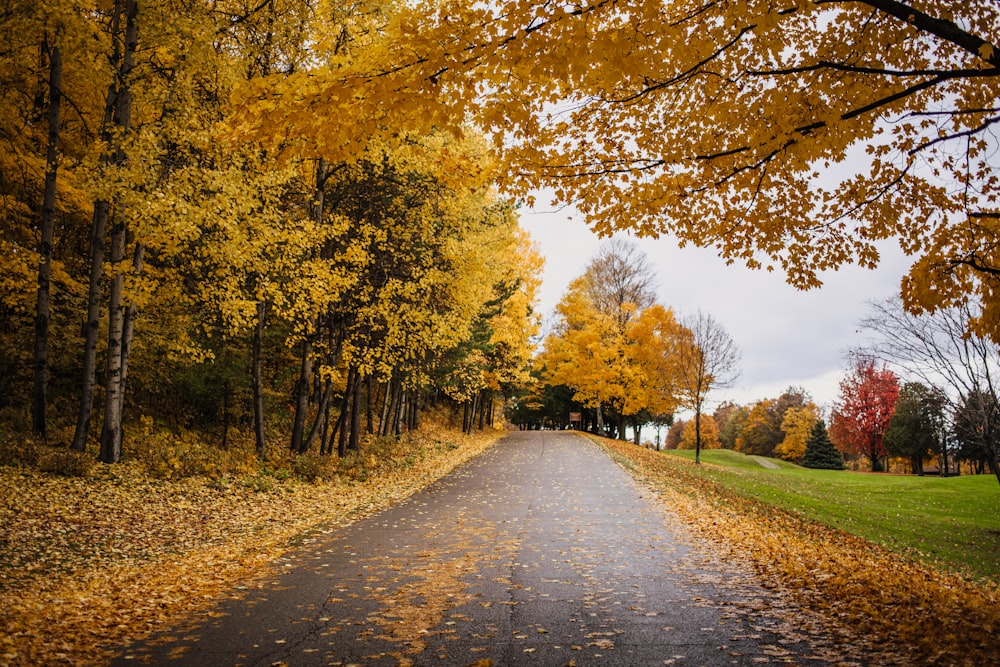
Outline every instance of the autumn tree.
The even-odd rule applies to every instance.
[[[805,455],[808,441],[814,426],[819,419],[818,409],[814,404],[810,403],[800,407],[791,407],[784,412],[781,428],[784,439],[775,447],[774,455],[784,460],[799,463]]]
[[[548,370],[548,382],[574,387],[577,391],[576,399],[596,410],[598,432],[605,430],[605,417],[612,414],[618,417],[617,436],[624,440],[627,419],[644,413],[670,413],[676,405],[675,368],[670,360],[684,332],[670,311],[655,304],[652,270],[645,257],[632,242],[622,239],[612,239],[601,246],[580,277],[573,282],[557,308],[559,320],[555,330],[547,339],[542,361]]]
[[[676,449],[680,448],[681,441],[684,433],[687,428],[689,421],[683,420],[675,420],[668,430],[668,432],[664,441],[664,449]]]
[[[752,405],[739,435],[735,441],[735,450],[750,455],[772,456],[775,448],[782,438],[781,425],[778,419],[775,399],[765,399],[756,402]]]
[[[701,438],[700,434],[702,415],[708,395],[712,390],[731,386],[740,376],[738,365],[741,354],[739,349],[729,335],[711,315],[699,311],[694,314],[682,319],[682,323],[690,333],[689,341],[679,347],[672,359],[675,375],[678,380],[678,394],[682,405],[694,412],[696,462],[700,463]]]
[[[844,469],[843,457],[830,440],[824,420],[818,420],[813,426],[806,444],[805,452],[801,464],[807,468],[840,470]]]
[[[736,441],[741,434],[749,415],[749,408],[730,402],[725,402],[717,408],[713,415],[719,434],[719,439],[722,447],[733,450],[737,448]]]
[[[699,432],[696,420],[690,420],[686,422],[677,448],[684,450],[694,450],[699,449],[699,445],[698,441],[700,437],[700,449],[717,449],[721,447],[714,419],[704,419],[701,424],[701,428]]]
[[[840,451],[856,456],[864,456],[869,460],[872,472],[883,471],[882,460],[886,454],[883,439],[888,423],[894,413],[900,390],[897,375],[883,366],[878,366],[873,358],[855,357],[847,374],[840,382],[839,395],[834,405],[830,437]]]
[[[620,402],[625,397],[619,371],[625,347],[622,333],[613,318],[597,309],[583,276],[573,281],[556,309],[558,320],[555,330],[546,337],[540,362],[546,370],[546,382],[555,385],[565,385],[573,388],[575,392],[573,399],[596,411],[595,429],[604,433],[604,406],[614,401]]]
[[[571,6],[542,2],[490,5],[452,1],[419,3],[400,12],[386,32],[398,36],[359,73],[332,72],[315,80],[304,74],[292,86],[253,91],[260,97],[300,93],[302,101],[285,112],[290,119],[317,99],[354,99],[363,87],[377,92],[361,102],[375,121],[386,116],[383,101],[394,92],[396,111],[422,109],[426,123],[459,122],[470,117],[494,133],[506,152],[515,188],[551,187],[560,201],[576,203],[592,226],[602,234],[625,229],[648,235],[671,234],[684,243],[716,248],[723,257],[750,265],[782,268],[797,287],[816,286],[821,272],[852,261],[868,267],[878,263],[880,241],[894,239],[917,260],[901,288],[908,308],[915,312],[949,306],[974,294],[985,310],[971,325],[984,334],[998,335],[995,292],[997,269],[992,127],[996,120],[993,88],[1000,57],[993,45],[1000,9],[988,0],[961,3],[884,0],[773,3],[765,0],[743,2],[587,3]]]

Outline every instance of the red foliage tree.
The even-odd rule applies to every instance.
[[[870,460],[872,472],[882,470],[881,459],[887,455],[883,442],[883,437],[894,411],[900,392],[898,377],[884,366],[878,367],[873,359],[865,357],[857,357],[847,375],[840,383],[840,393],[833,409],[830,437],[839,450],[854,456],[865,456]]]

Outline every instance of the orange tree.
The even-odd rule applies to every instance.
[[[292,100],[284,116],[298,120],[318,100],[354,104],[363,127],[376,126],[391,112],[432,124],[473,118],[505,147],[513,183],[524,189],[549,185],[560,200],[574,202],[598,232],[625,229],[647,235],[672,234],[683,242],[714,248],[724,257],[754,267],[783,268],[792,284],[803,288],[819,285],[821,272],[851,262],[870,267],[878,262],[880,240],[895,239],[916,261],[901,290],[913,312],[953,305],[974,294],[984,308],[971,324],[982,333],[1000,337],[1000,209],[996,201],[994,126],[1000,118],[995,81],[1000,72],[1000,53],[993,47],[1000,25],[1000,6],[990,0],[864,0],[860,1],[686,0],[591,0],[578,3],[521,0],[499,3],[430,0],[409,6],[384,25],[389,39],[358,69],[303,73],[282,88],[260,87],[251,91],[254,98]],[[285,126],[268,113],[255,119],[271,133]],[[313,118],[317,134],[330,128],[323,118]]]

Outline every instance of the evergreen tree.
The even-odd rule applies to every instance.
[[[802,465],[806,468],[844,470],[843,461],[841,455],[830,441],[824,420],[819,420],[813,427],[807,443]]]

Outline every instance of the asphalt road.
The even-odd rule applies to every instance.
[[[115,665],[168,664],[189,666],[438,665],[753,665],[794,660],[796,664],[812,664],[811,647],[795,630],[778,595],[761,587],[743,565],[723,562],[714,550],[691,539],[671,511],[587,440],[566,431],[514,433],[483,455],[403,503],[355,524],[315,536],[278,564],[272,577],[247,586],[237,599],[222,600],[214,611],[163,637],[124,649]]]

